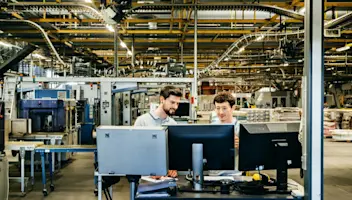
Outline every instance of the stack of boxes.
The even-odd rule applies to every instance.
[[[346,112],[346,114],[345,112],[342,118],[341,127],[343,129],[351,129],[352,126],[350,125],[352,125],[351,122],[352,115],[351,114]]]
[[[246,109],[247,113],[247,121],[254,122],[269,122],[271,118],[270,111],[270,109]]]

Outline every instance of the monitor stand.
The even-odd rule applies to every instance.
[[[130,200],[135,200],[136,194],[138,188],[138,184],[141,177],[142,176],[136,175],[127,175],[126,178],[127,178],[129,183],[130,183]]]
[[[184,192],[203,193],[214,192],[214,189],[206,189],[203,187],[204,183],[203,164],[204,166],[203,151],[203,144],[198,144],[194,143],[196,144],[192,144],[192,168],[193,174],[191,175],[192,179],[192,186],[190,187],[184,186],[186,187],[180,187],[178,191],[180,192]]]
[[[287,152],[289,144],[288,145],[287,141],[275,141],[274,143],[276,150],[277,159],[276,179],[277,188],[276,192],[280,194],[289,194],[292,192],[288,190],[288,163],[287,156],[286,158],[288,152]]]

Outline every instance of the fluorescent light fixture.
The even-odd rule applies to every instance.
[[[45,59],[45,57],[39,54],[32,54],[33,57],[40,59]]]
[[[350,49],[350,47],[349,46],[346,46],[338,48],[337,47],[336,51],[339,52],[345,51]]]
[[[229,59],[227,56],[224,60],[224,61],[228,61]]]
[[[12,47],[12,45],[11,44],[0,41],[0,45],[3,46],[8,47]]]
[[[153,1],[137,1],[137,4],[152,4],[155,2]]]
[[[238,51],[237,53],[240,53],[244,51],[245,49],[245,47],[241,47]]]
[[[258,37],[254,40],[256,41],[260,41],[264,39],[264,35],[262,35]]]
[[[106,28],[111,32],[115,32],[114,28],[110,25],[108,24],[107,23]]]
[[[284,63],[283,66],[287,67],[288,65],[289,67],[289,63]]]
[[[300,63],[303,62],[303,59],[301,59],[297,61]]]
[[[92,3],[92,0],[85,0],[86,3]]]
[[[302,7],[298,12],[301,14],[305,14],[306,9],[304,8],[306,7]]]
[[[128,55],[132,55],[132,52],[130,51],[127,52]]]
[[[120,47],[127,48],[127,46],[122,40],[120,44],[122,46]]]
[[[76,82],[69,82],[65,84],[69,85],[78,85],[78,83]]]

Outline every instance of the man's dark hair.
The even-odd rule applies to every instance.
[[[182,97],[182,93],[179,88],[177,88],[173,86],[166,86],[161,90],[160,95],[161,96],[165,98],[163,99],[166,99],[172,95],[174,96],[181,97]]]
[[[235,98],[233,96],[230,92],[222,92],[218,94],[217,94],[214,99],[213,103],[215,104],[216,103],[221,103],[228,102],[232,108],[234,106],[236,102],[235,103]]]

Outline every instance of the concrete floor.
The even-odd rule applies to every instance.
[[[75,160],[70,164],[61,170],[61,172],[56,176],[55,185],[55,191],[44,198],[42,194],[42,187],[40,179],[40,173],[36,174],[37,179],[33,191],[29,192],[25,197],[19,197],[15,191],[19,191],[19,185],[15,184],[11,184],[11,191],[9,200],[20,200],[24,199],[29,200],[38,200],[42,199],[51,200],[95,200],[96,198],[93,192],[94,186],[92,172],[93,174],[93,155],[84,153],[82,153],[75,156]],[[325,199],[330,200],[336,199],[343,200],[348,200],[352,199],[352,160],[351,156],[352,148],[352,143],[333,142],[329,139],[325,139],[324,182],[324,195]],[[115,185],[114,192],[115,199],[129,199],[129,187],[127,182],[124,178],[119,184]],[[303,184],[303,180],[299,178],[298,170],[293,170],[289,172],[289,177],[302,184]]]

